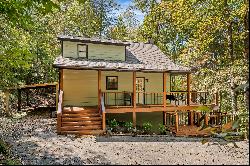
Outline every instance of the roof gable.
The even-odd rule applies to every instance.
[[[157,46],[149,43],[144,43],[126,42],[127,46],[126,47],[126,60],[124,61],[113,60],[93,59],[86,59],[66,58],[61,56],[57,57],[54,63],[54,67],[63,68],[69,68],[90,69],[116,70],[119,71],[123,70],[138,71],[151,71],[160,72],[164,71],[183,72],[190,72],[189,68],[173,63]],[[108,42],[112,42],[109,39]]]

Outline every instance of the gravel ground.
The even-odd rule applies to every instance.
[[[242,141],[234,143],[224,141],[220,139],[208,138],[208,142],[204,144],[201,143],[203,139],[201,138],[191,138],[167,136],[138,136],[134,137],[130,136],[113,136],[109,137],[101,136],[100,137],[90,136],[76,137],[71,135],[65,136],[56,134],[56,119],[51,119],[48,114],[34,115],[12,120],[8,118],[0,117],[0,138],[4,140],[11,145],[11,151],[16,158],[19,158],[22,164],[42,165],[53,164],[138,164],[156,164],[154,165],[163,164],[195,164],[204,165],[202,164],[216,165],[220,164],[233,165],[249,165],[249,141]]]

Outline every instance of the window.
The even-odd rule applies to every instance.
[[[85,44],[78,44],[77,47],[78,58],[88,58],[88,46]]]
[[[118,76],[107,76],[106,79],[106,90],[118,90]]]

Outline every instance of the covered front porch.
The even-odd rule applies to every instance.
[[[163,124],[167,125],[168,113],[174,114],[178,119],[178,113],[187,111],[188,125],[192,125],[195,123],[194,119],[196,115],[196,108],[202,105],[218,105],[218,94],[210,94],[207,92],[203,92],[191,91],[190,85],[191,79],[191,75],[190,73],[160,72],[121,71],[91,70],[60,69],[60,92],[63,93],[60,104],[61,104],[63,110],[68,110],[69,107],[73,108],[74,107],[82,108],[82,111],[87,110],[93,110],[93,107],[100,114],[101,120],[102,130],[106,130],[106,115],[109,114],[132,113],[133,126],[136,127],[138,113],[155,112],[162,112]],[[178,74],[186,76],[186,83],[185,81],[186,91],[171,91],[170,83],[170,78],[171,74]],[[109,87],[107,78],[110,78],[119,80],[117,85]],[[78,116],[74,114],[74,116],[71,116],[72,121],[80,121],[82,117],[79,115],[78,120],[74,120],[73,118]],[[62,121],[59,113],[59,125],[61,125]],[[178,123],[176,123],[176,128],[178,131]],[[78,110],[70,109],[74,112]],[[62,110],[60,114],[64,114]],[[66,115],[61,116],[65,117]]]

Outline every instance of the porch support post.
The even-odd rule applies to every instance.
[[[205,118],[204,122],[205,120],[205,125],[208,126],[208,120],[209,122],[208,117],[208,113],[205,114]]]
[[[60,134],[61,134],[61,130],[62,124],[61,126],[62,120],[62,112],[57,112],[57,133]],[[62,91],[63,91],[63,69],[59,69],[59,92]],[[63,111],[63,98],[62,96],[62,101],[59,102],[60,105],[61,103],[61,111]]]
[[[167,77],[165,71],[163,74],[163,97],[164,95],[163,100],[163,104],[165,108],[166,106],[166,93],[167,95],[166,90],[166,81]]]
[[[190,106],[190,89],[191,75],[189,72],[187,75],[187,105]],[[193,123],[193,115],[194,117],[193,111],[192,111],[188,113],[189,124],[191,125],[195,125]]]
[[[178,128],[179,122],[178,112],[176,112],[175,115],[176,115],[175,118],[175,126],[176,134],[178,132]]]
[[[57,82],[56,87],[56,112],[58,112],[58,105],[59,93],[58,94],[59,88],[59,84]]]
[[[137,72],[133,71],[133,126],[136,127],[136,111],[135,113],[136,109],[136,73]]]
[[[166,108],[166,103],[167,105],[166,100],[166,94],[167,96],[166,89],[166,83],[167,75],[166,74],[168,73],[164,72],[163,75],[163,107]],[[163,125],[166,125],[166,110],[164,110],[163,113]]]
[[[101,70],[98,70],[98,108],[100,114],[101,112]]]
[[[189,107],[190,103],[190,86],[191,76],[189,72],[187,75],[187,104]]]

